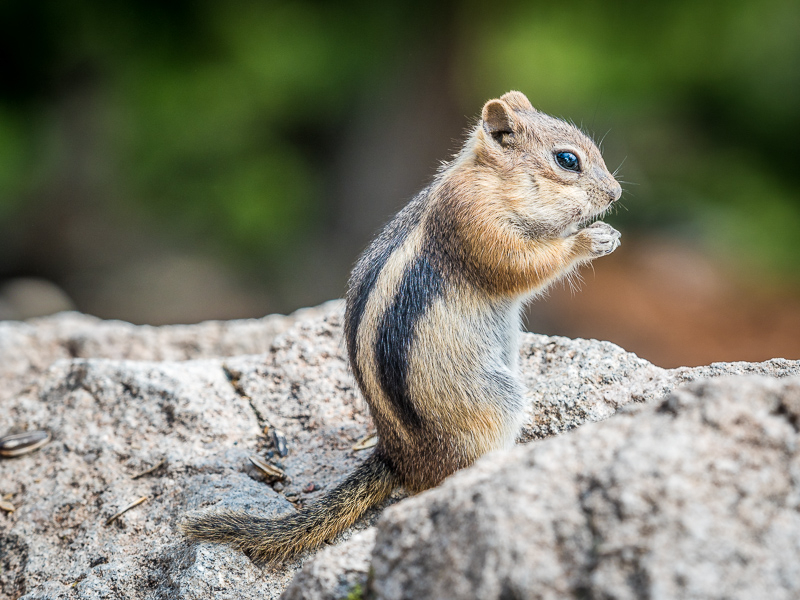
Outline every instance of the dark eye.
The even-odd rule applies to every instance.
[[[570,171],[579,172],[581,171],[579,160],[577,156],[574,153],[566,151],[563,151],[555,153],[556,162],[563,168]]]

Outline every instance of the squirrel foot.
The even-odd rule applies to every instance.
[[[618,248],[620,244],[621,233],[606,223],[597,221],[577,233],[588,237],[590,244],[589,248],[592,257],[598,257],[608,255]]]

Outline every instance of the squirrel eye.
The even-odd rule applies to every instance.
[[[555,155],[556,162],[563,168],[570,171],[579,172],[581,171],[579,159],[574,153],[566,151],[556,152]]]

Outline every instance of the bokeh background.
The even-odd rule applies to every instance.
[[[6,0],[0,4],[0,318],[25,318],[69,307],[104,317],[156,324],[255,316],[291,310],[342,295],[351,264],[382,224],[433,176],[439,162],[454,154],[487,99],[518,88],[541,110],[573,120],[599,141],[611,171],[618,167],[625,191],[619,211],[606,219],[623,232],[623,247],[584,271],[581,292],[559,285],[530,308],[526,325],[537,332],[609,339],[663,366],[800,356],[800,8],[798,0],[675,0],[660,3],[623,0],[555,2],[278,2]]]

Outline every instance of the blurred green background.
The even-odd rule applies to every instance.
[[[766,356],[800,351],[790,340],[800,338],[800,181],[800,4],[797,0],[636,2],[627,0],[552,2],[302,2],[10,1],[0,2],[0,286],[0,317],[21,318],[36,312],[36,302],[17,284],[53,282],[77,309],[104,317],[153,324],[251,316],[287,311],[342,295],[350,266],[378,228],[432,177],[439,162],[454,153],[486,100],[513,88],[525,92],[537,108],[574,121],[599,140],[611,171],[621,165],[624,209],[607,219],[623,232],[623,252],[605,285],[617,282],[617,293],[587,290],[583,306],[561,291],[529,318],[531,327],[548,333],[605,336],[653,358],[662,344],[657,330],[627,323],[628,309],[656,264],[685,265],[656,278],[665,291],[637,300],[645,309],[683,285],[687,294],[667,299],[669,306],[708,298],[696,311],[725,312],[720,303],[735,303],[728,320],[754,319],[754,332],[784,332],[788,341],[764,348]],[[575,329],[574,322],[596,310],[606,329]],[[712,353],[696,358],[661,356],[661,363],[729,358]],[[600,260],[593,277],[590,270],[586,288],[602,284]],[[776,324],[760,316],[777,308],[783,320]],[[605,296],[620,314],[596,306]],[[641,321],[663,321],[666,307]],[[708,292],[707,278],[725,282]],[[640,261],[658,247],[656,262]],[[696,277],[702,290],[686,283],[685,276]]]

